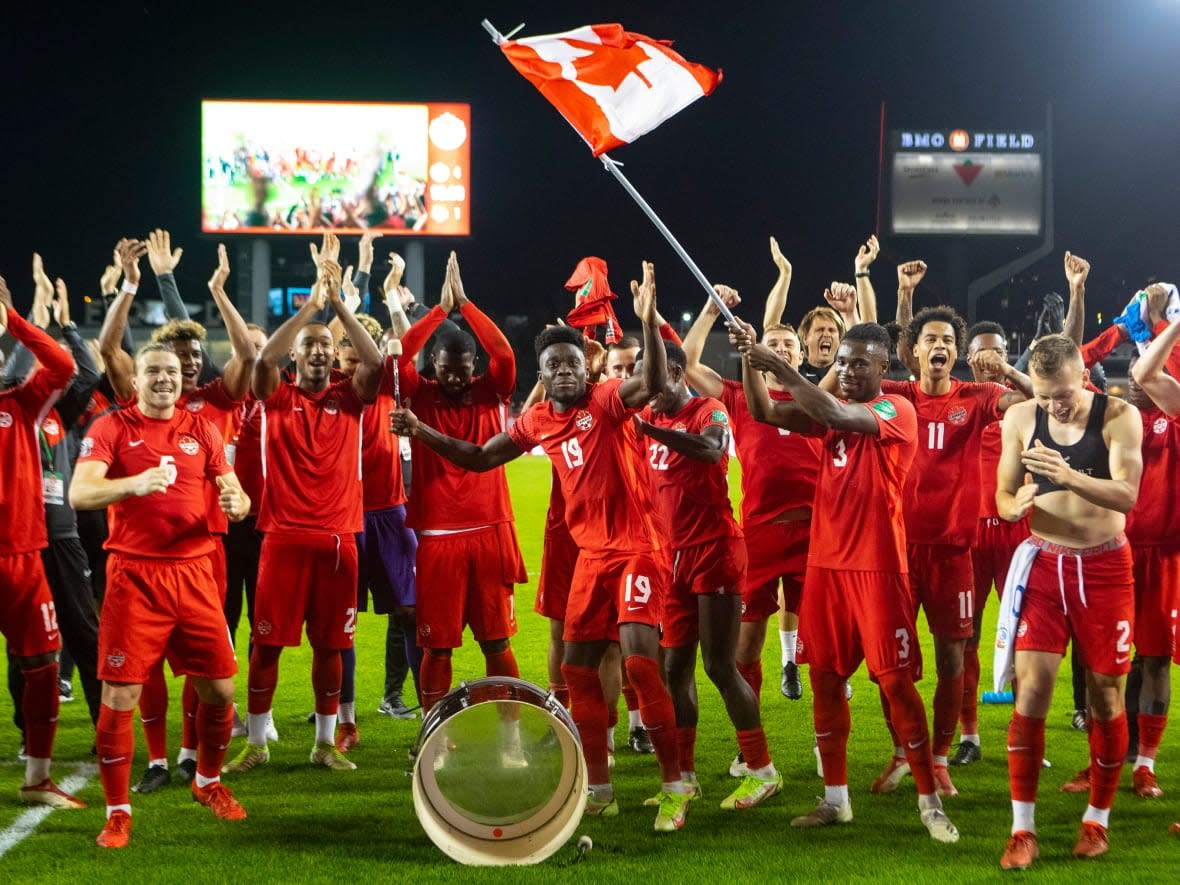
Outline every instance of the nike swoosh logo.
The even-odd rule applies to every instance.
[[[106,765],[116,764],[125,761],[127,757],[125,756],[118,757],[109,758],[105,757],[102,757],[101,762]]]
[[[1032,748],[1026,746],[1015,746],[1008,745],[1006,750],[1010,753],[1015,752],[1025,752]]]
[[[907,742],[907,748],[911,750],[915,750],[921,747],[927,741],[922,740],[917,742]]]
[[[129,447],[136,447],[141,445],[146,441],[142,440],[133,441],[129,442]]]
[[[264,693],[269,690],[265,688],[252,688],[248,688],[248,693]]]
[[[58,636],[57,631],[47,634],[47,639],[50,641],[56,640]]]
[[[821,737],[827,738],[827,737],[831,736],[832,732],[826,732],[822,733],[816,732],[815,736],[817,739]]]
[[[1106,769],[1115,769],[1120,768],[1124,764],[1122,760],[1108,764],[1099,759],[1095,759],[1095,761],[1099,767]]]
[[[1116,657],[1115,663],[1118,667],[1124,664],[1129,660],[1129,656]]]
[[[627,612],[632,612],[641,610],[644,606],[637,606],[627,605]]]

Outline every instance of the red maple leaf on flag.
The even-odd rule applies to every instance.
[[[639,65],[650,60],[649,56],[637,43],[618,47],[570,39],[568,43],[575,48],[588,50],[591,54],[575,58],[572,63],[580,81],[592,85],[605,86],[617,91],[628,75],[635,73],[649,89],[652,85],[639,69]]]

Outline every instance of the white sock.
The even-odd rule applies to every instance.
[[[1109,827],[1109,820],[1110,808],[1098,809],[1091,805],[1088,805],[1082,818],[1083,822],[1090,822],[1098,824],[1105,828]]]
[[[825,785],[825,789],[824,802],[836,806],[844,806],[849,804],[848,785],[831,786]]]
[[[149,759],[149,767],[156,767],[158,766],[167,769],[168,767],[168,760],[165,758],[161,758],[159,759]]]
[[[968,742],[973,744],[977,747],[981,746],[980,736],[977,734],[968,734],[964,733],[961,736],[961,742]]]
[[[315,739],[317,744],[324,743],[334,743],[334,738],[337,720],[337,716],[333,714],[326,715],[316,713],[315,719],[316,731],[316,735]]]
[[[894,757],[904,760],[905,756],[904,749],[900,746],[895,746],[893,753]]]
[[[29,755],[26,760],[26,785],[33,785],[38,784],[50,777],[51,761],[49,758],[35,758]]]
[[[1012,833],[1025,831],[1036,834],[1035,821],[1035,802],[1027,802],[1012,800],[1013,820]]]
[[[501,720],[499,725],[500,731],[501,743],[511,748],[520,749],[521,745],[520,722],[516,719]]]
[[[692,785],[682,779],[673,783],[665,782],[662,783],[662,791],[670,793],[676,793],[686,795],[692,792]]]
[[[786,666],[789,663],[795,663],[796,657],[798,630],[779,630],[782,666]]]
[[[1138,755],[1134,764],[1134,768],[1137,769],[1141,767],[1145,767],[1150,771],[1154,772],[1154,758],[1150,758],[1145,756]]]
[[[197,758],[197,750],[194,748],[188,748],[182,747],[178,753],[177,764],[190,760],[195,761]]]
[[[614,752],[615,748],[615,741],[614,730],[611,728],[607,728],[607,747],[609,752]]]
[[[195,776],[195,780],[197,787],[202,789],[206,788],[212,784],[219,782],[219,776],[211,777],[206,777],[197,772]]]
[[[121,811],[129,815],[132,815],[132,808],[130,804],[122,804],[120,805],[106,806],[106,817],[109,819],[115,811]]]
[[[931,794],[919,794],[918,799],[918,807],[920,811],[924,811],[934,809],[941,809],[943,806],[936,792]]]
[[[629,728],[632,730],[644,727],[639,710],[628,710],[628,716]]]
[[[769,781],[777,778],[777,771],[772,763],[764,767],[756,769],[749,769],[749,774],[763,781]]]
[[[609,783],[605,784],[592,784],[588,786],[589,791],[597,802],[607,802],[613,799],[613,785]]]
[[[338,719],[341,724],[356,724],[355,711],[355,702],[341,702],[339,705]]]
[[[254,746],[261,747],[266,747],[267,743],[266,732],[268,723],[270,719],[271,712],[269,711],[260,714],[248,713],[247,718],[248,743]]]
[[[932,758],[933,765],[946,767],[948,764],[948,757],[935,755]]]

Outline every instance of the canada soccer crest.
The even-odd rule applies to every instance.
[[[1153,432],[1158,435],[1166,433],[1168,422],[1166,418],[1161,417],[1155,420],[1153,424]]]
[[[196,455],[199,451],[200,447],[198,442],[194,438],[187,436],[182,436],[177,445],[183,453],[192,456]]]
[[[7,412],[0,412],[0,428],[10,428],[13,424],[13,418],[11,414]]]
[[[324,406],[324,410],[326,414],[334,416],[338,414],[339,408],[339,404],[337,400],[333,399],[325,400]]]
[[[589,431],[593,425],[593,417],[587,410],[580,410],[575,416],[575,423],[578,428],[583,431]]]
[[[959,406],[948,413],[947,418],[948,422],[960,426],[966,423],[968,416],[968,412],[965,407]]]
[[[196,413],[202,410],[205,404],[205,400],[201,398],[195,398],[190,400],[185,404],[185,408],[192,413]]]
[[[124,652],[120,650],[115,650],[107,655],[107,662],[109,666],[115,669],[119,669],[126,663],[126,656]]]
[[[60,433],[60,427],[57,421],[52,418],[48,418],[43,421],[42,428],[48,437],[57,437]]]
[[[273,625],[267,620],[261,620],[257,622],[256,627],[257,632],[262,636],[269,636],[273,630]]]
[[[673,431],[678,432],[687,432],[687,425],[683,422],[677,422],[672,428]]]

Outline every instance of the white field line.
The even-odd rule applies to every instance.
[[[6,829],[0,833],[0,858],[34,832],[40,823],[55,809],[45,806],[35,806],[24,812]],[[75,772],[59,784],[60,788],[66,792],[75,794],[84,788],[88,782],[97,772],[97,766],[91,763],[81,763],[76,766]]]

